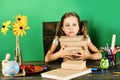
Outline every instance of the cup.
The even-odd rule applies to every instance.
[[[106,59],[107,58],[109,62],[109,66],[112,67],[116,66],[116,55],[114,54],[115,55],[112,54],[110,55],[106,55]]]

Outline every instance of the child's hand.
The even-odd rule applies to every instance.
[[[72,54],[70,54],[70,50],[65,50],[65,44],[64,47],[63,45],[59,51],[59,56],[62,58],[66,58],[72,60],[72,56],[71,58]]]
[[[78,56],[74,59],[79,60],[81,59],[84,60],[90,59],[89,58],[91,55],[89,51],[87,46],[85,46],[84,45],[83,50],[79,50],[79,49],[76,50],[77,52],[76,56]]]

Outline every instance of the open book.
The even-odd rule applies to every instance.
[[[41,76],[47,78],[55,79],[60,80],[69,80],[77,77],[80,76],[90,73],[91,73],[91,68],[87,68],[86,65],[86,61],[85,61],[79,60],[81,61],[68,61],[62,62],[61,67],[62,68],[58,68],[47,72],[41,73]]]

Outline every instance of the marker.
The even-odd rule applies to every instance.
[[[99,68],[92,68],[92,70],[91,68],[92,72],[103,72],[103,69]]]
[[[47,66],[42,67],[44,68],[44,71],[48,71],[49,67]]]
[[[113,34],[112,37],[111,48],[112,52],[113,50],[115,47],[115,46],[116,34]]]

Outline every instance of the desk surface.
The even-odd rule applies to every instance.
[[[116,71],[120,71],[120,59],[118,62],[117,60],[117,64],[116,67],[110,68],[107,70],[103,72],[105,73],[92,73],[81,76],[71,80],[120,80],[120,75],[119,74],[115,74],[112,72]],[[0,72],[0,76],[1,80],[52,80],[50,79],[42,78],[40,75],[40,73],[29,75],[28,75],[24,77],[4,77],[2,74],[2,72]],[[56,62],[47,63],[41,62],[30,62],[25,64],[32,64],[42,66],[48,66],[49,68],[49,70],[55,69],[60,67],[60,63]],[[93,68],[94,67],[99,67],[99,62],[101,61],[87,61],[87,67]],[[1,67],[0,69],[1,71]]]

